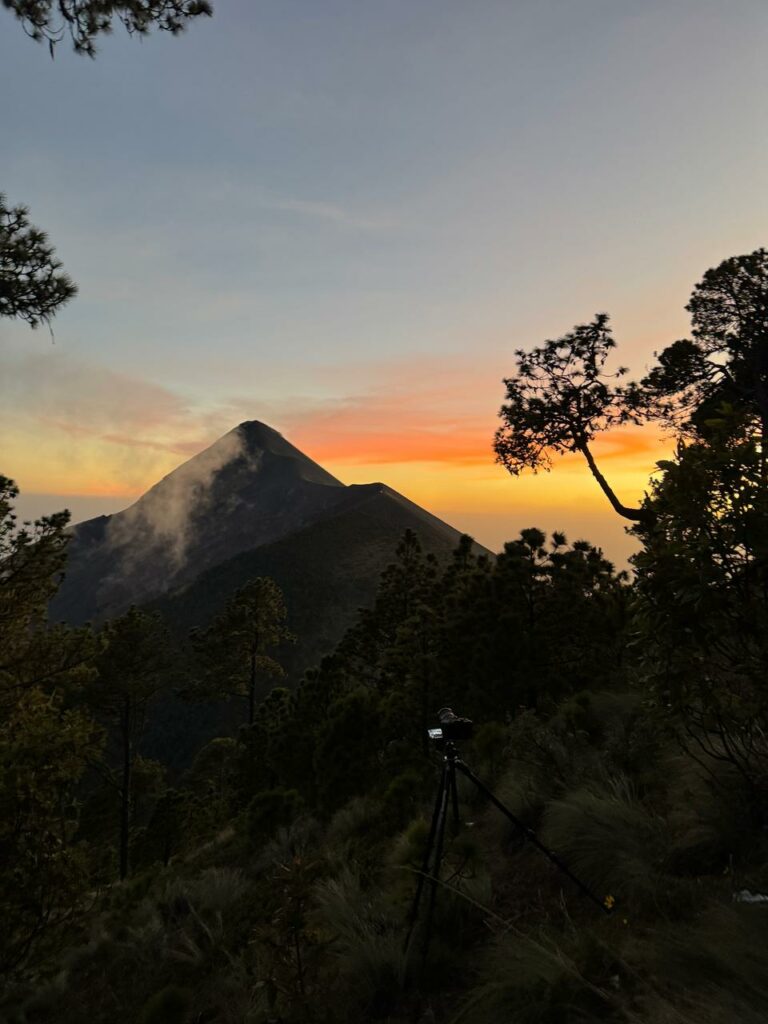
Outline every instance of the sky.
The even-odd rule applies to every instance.
[[[179,37],[130,38],[119,28],[89,61],[62,44],[53,59],[0,7],[0,189],[46,231],[81,293],[52,322],[53,332],[0,322],[0,471],[18,481],[23,516],[69,506],[75,519],[123,508],[167,472],[244,419],[262,419],[347,484],[381,480],[495,550],[530,524],[589,538],[620,563],[633,545],[579,458],[557,459],[551,473],[513,478],[493,460],[492,439],[515,354],[608,311],[618,344],[617,359],[641,375],[658,349],[688,332],[687,296],[708,267],[767,242],[768,5],[762,0],[316,0],[216,0],[213,19],[200,20]],[[601,468],[626,504],[638,499],[671,443],[652,430],[624,430],[597,441]]]

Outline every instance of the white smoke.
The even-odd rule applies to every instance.
[[[231,431],[210,447],[179,467],[152,488],[132,506],[111,518],[107,530],[106,541],[118,555],[118,573],[113,575],[133,576],[138,572],[152,576],[158,569],[174,574],[183,568],[190,544],[193,540],[193,521],[209,507],[212,496],[211,485],[216,474],[227,465],[245,453],[243,437],[238,429]],[[260,454],[249,454],[249,462],[254,470],[260,460]]]

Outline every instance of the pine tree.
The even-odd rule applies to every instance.
[[[0,933],[0,975],[21,971],[55,949],[54,940],[76,913],[79,899],[87,883],[87,860],[83,846],[75,842],[78,822],[78,788],[89,763],[98,755],[102,733],[88,714],[73,705],[73,697],[90,676],[98,645],[91,631],[47,626],[47,602],[56,590],[65,559],[67,512],[60,513],[18,528],[13,506],[18,490],[11,480],[0,476],[0,911],[4,923]]]
[[[729,421],[718,438],[710,421],[708,439],[680,445],[674,458],[660,463],[663,473],[653,484],[647,503],[654,513],[653,525],[635,530],[644,547],[633,560],[637,573],[635,611],[638,649],[646,682],[662,715],[675,726],[686,750],[717,778],[717,765],[730,765],[742,780],[752,815],[764,823],[768,784],[768,578],[768,493],[760,444],[751,427],[743,422],[740,431]]]
[[[201,678],[186,690],[188,696],[199,699],[225,699],[233,697],[245,699],[247,724],[253,726],[259,690],[267,680],[281,677],[285,673],[278,661],[268,652],[282,643],[292,640],[292,636],[285,627],[286,613],[282,592],[273,579],[262,577],[250,581],[237,591],[207,629],[194,631],[191,638],[201,671]]]
[[[8,207],[4,194],[0,194],[0,317],[23,319],[33,328],[44,322],[48,323],[57,310],[76,295],[77,289],[67,274],[61,272],[61,264],[56,258],[45,233],[29,223],[27,206]]]
[[[122,880],[129,874],[129,847],[132,822],[133,772],[139,756],[141,740],[151,703],[171,682],[172,661],[167,630],[159,615],[147,613],[133,607],[126,614],[107,623],[101,634],[105,647],[97,659],[98,677],[88,688],[87,697],[91,705],[110,727],[111,742],[102,776],[118,794],[118,823],[119,876]]]
[[[115,21],[121,23],[130,34],[146,35],[153,29],[178,34],[192,18],[212,15],[212,5],[206,0],[2,0],[3,4],[21,21],[24,30],[34,41],[47,42],[52,56],[56,45],[68,35],[76,52],[95,57],[95,41],[101,35],[109,34]]]

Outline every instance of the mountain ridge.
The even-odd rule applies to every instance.
[[[391,540],[390,522],[423,536],[426,549],[448,553],[457,543],[461,533],[382,482],[345,485],[262,421],[249,419],[229,431],[211,445],[167,474],[122,512],[83,521],[72,528],[66,577],[51,607],[52,616],[76,623],[98,621],[126,610],[129,605],[151,602],[191,585],[201,574],[242,554],[299,534],[313,524],[370,505],[378,533]],[[340,517],[337,528],[344,530],[347,521]]]

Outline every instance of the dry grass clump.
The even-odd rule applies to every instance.
[[[656,900],[660,869],[663,862],[665,846],[664,823],[655,816],[634,796],[631,786],[625,778],[619,777],[606,787],[581,788],[549,803],[544,813],[541,832],[542,840],[563,858],[574,873],[601,896],[609,894],[637,913],[645,905]]]
[[[323,930],[331,936],[330,950],[335,960],[342,989],[353,1003],[373,1013],[380,1013],[396,1001],[406,984],[407,963],[400,920],[390,911],[380,893],[368,893],[363,890],[358,876],[346,867],[336,878],[320,882],[316,887],[317,917]]]

